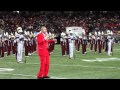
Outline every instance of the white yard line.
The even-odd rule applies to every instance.
[[[80,65],[65,65],[61,64],[63,65],[59,64],[52,64],[50,65],[59,66],[72,66],[76,67],[74,66],[81,67],[89,67],[87,68],[91,67],[100,68],[113,69],[120,69],[120,67],[106,67],[96,66],[92,66]]]
[[[93,67],[91,68],[96,68],[109,69],[118,69],[119,71],[120,67],[108,67],[110,66],[106,67],[98,66],[94,66],[80,65],[75,65],[74,63],[74,65],[60,64],[49,64],[52,66],[59,66],[64,67],[62,66],[67,67],[83,67],[88,68]],[[9,75],[18,76],[22,76],[26,78],[29,77],[33,77],[37,79],[37,77],[33,75],[19,74],[14,74],[10,73],[0,72],[0,74],[5,75]],[[59,77],[51,76],[50,80],[51,79],[69,79],[61,76]],[[38,63],[25,63],[28,64],[40,64]],[[8,63],[12,63],[14,62],[10,62]]]
[[[106,67],[96,66],[92,66],[80,65],[81,64],[77,65],[73,64],[72,65],[66,64],[49,64],[52,66],[58,66],[71,67],[89,67],[87,68],[91,67],[100,68],[112,69],[110,68],[115,69],[120,69],[120,67],[108,67],[110,66]],[[40,63],[26,63],[24,64],[36,65],[37,64],[38,65]],[[6,62],[9,63],[14,63],[12,62]],[[15,63],[16,63],[16,62],[15,61]]]
[[[23,74],[17,74],[5,73],[0,73],[0,74],[7,75],[5,74],[9,75],[18,76],[30,77],[34,77],[38,78],[36,76]],[[65,78],[52,76],[51,77],[50,79],[67,79],[69,78]]]
[[[67,79],[69,78],[59,77],[51,76],[52,79]]]
[[[80,65],[69,65],[65,64],[67,65],[63,64],[51,64],[49,65],[56,66],[61,66],[70,67],[68,66],[73,67],[71,66],[76,67],[87,67],[87,68],[91,67],[100,68],[113,69],[120,69],[120,67],[106,67],[96,66],[92,66]],[[38,63],[25,63],[28,64],[40,64]]]
[[[21,76],[30,77],[34,77],[36,76],[30,75],[20,74],[16,74],[6,73],[0,72],[0,74],[7,74],[17,76]]]
[[[109,61],[120,61],[120,58],[112,57],[114,58],[102,58],[90,59],[82,59],[82,61],[91,62],[96,62],[94,61],[98,62]]]
[[[0,68],[0,72],[7,71],[14,71],[14,69],[8,68]]]

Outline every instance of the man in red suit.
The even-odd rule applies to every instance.
[[[50,58],[50,54],[49,50],[48,43],[54,42],[54,40],[49,40],[49,36],[47,32],[47,28],[44,26],[41,27],[41,31],[37,36],[37,51],[40,61],[40,69],[37,75],[38,80],[39,79],[50,78],[48,75],[49,70]]]

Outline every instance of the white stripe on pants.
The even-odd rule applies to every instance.
[[[112,44],[109,42],[108,43],[108,55],[112,54],[111,53],[111,48]]]
[[[73,58],[74,56],[74,43],[72,42],[73,43],[69,43],[69,54],[70,58]]]
[[[18,42],[17,49],[17,60],[18,62],[22,61],[22,56],[23,44],[19,43]]]

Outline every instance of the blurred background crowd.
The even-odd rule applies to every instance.
[[[23,30],[28,31],[38,31],[40,27],[40,26],[45,25],[48,29],[49,32],[60,33],[64,31],[67,26],[80,26],[84,28],[87,35],[90,32],[94,31],[98,31],[103,30],[101,31],[108,30],[112,30],[114,32],[118,32],[119,34],[120,26],[120,11],[0,11],[0,28],[6,32],[15,32],[17,27],[19,26],[23,28]]]

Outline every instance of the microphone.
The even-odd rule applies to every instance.
[[[46,31],[45,33],[45,37],[48,39],[49,39],[49,35]]]
[[[45,35],[48,35],[48,32],[45,32]]]

